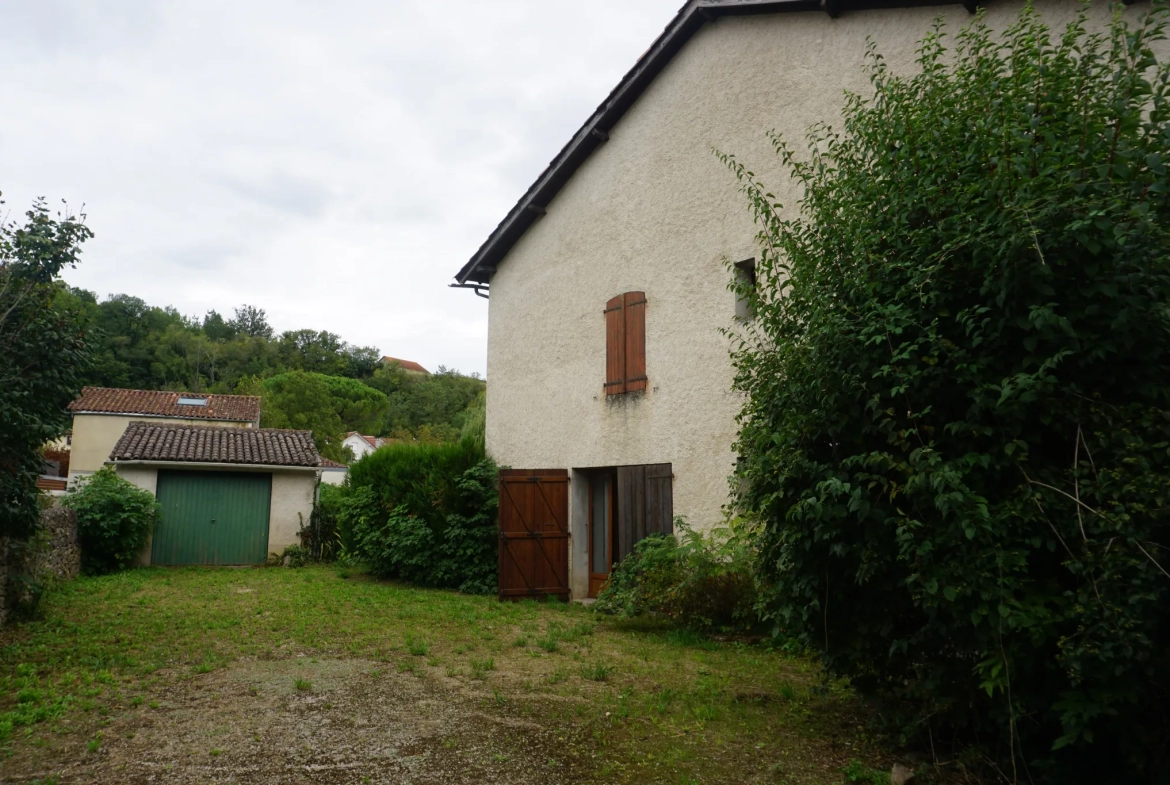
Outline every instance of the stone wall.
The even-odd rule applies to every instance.
[[[76,514],[71,510],[61,507],[52,507],[41,511],[41,530],[28,542],[10,542],[5,538],[0,538],[0,624],[4,623],[15,605],[36,599],[31,594],[35,588],[76,578],[80,571],[80,546],[78,536]]]

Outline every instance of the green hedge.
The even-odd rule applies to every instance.
[[[493,593],[497,583],[496,515],[497,503],[496,467],[479,445],[469,440],[451,444],[393,444],[379,449],[351,466],[338,520],[341,543],[347,552],[367,563],[375,574],[426,586],[456,589],[472,593]]]

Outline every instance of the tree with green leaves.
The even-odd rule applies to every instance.
[[[759,556],[763,611],[779,633],[796,637],[863,692],[881,700],[883,715],[923,745],[953,743],[1012,782],[1163,782],[1170,759],[1170,443],[1170,68],[1153,53],[1165,42],[1166,14],[1158,4],[1132,28],[1117,14],[1105,34],[1090,32],[1084,14],[1055,36],[1029,5],[1001,37],[980,18],[948,42],[941,24],[922,41],[916,75],[895,76],[871,46],[872,96],[848,95],[841,128],[815,127],[806,153],[774,137],[777,152],[804,195],[794,215],[734,156],[722,156],[743,183],[761,228],[757,288],[732,284],[755,308],[734,354],[737,388],[747,394],[739,438],[738,505],[761,520]]]
[[[82,244],[92,236],[82,217],[67,213],[54,217],[43,200],[37,200],[25,215],[25,223],[0,222],[0,537],[26,538],[34,532],[39,520],[38,492],[34,482],[43,469],[42,446],[66,432],[70,421],[64,407],[79,394],[88,357],[85,332],[79,314],[63,303],[60,275],[63,269],[77,265]]]
[[[293,371],[269,378],[249,389],[262,395],[262,426],[267,427],[312,430],[316,444],[322,455],[333,460],[347,461],[353,458],[341,444],[347,431],[369,431],[380,422],[389,404],[384,394],[353,379],[299,371]]]

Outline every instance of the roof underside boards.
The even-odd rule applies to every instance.
[[[228,395],[96,387],[84,387],[79,398],[70,403],[68,409],[75,413],[116,414],[246,422],[257,422],[260,416],[261,398],[256,396]],[[205,401],[202,405],[180,405],[179,400]]]
[[[293,467],[319,467],[322,460],[316,448],[310,431],[296,430],[209,427],[134,422],[129,424],[110,454],[110,460],[115,462],[132,461],[288,466]]]
[[[486,284],[506,254],[534,222],[543,214],[553,198],[591,154],[608,139],[608,133],[676,54],[703,24],[715,21],[719,16],[821,11],[835,17],[844,11],[960,4],[973,13],[980,4],[973,0],[823,0],[691,0],[682,7],[663,32],[564,147],[500,223],[480,248],[455,276],[459,284],[475,283]]]

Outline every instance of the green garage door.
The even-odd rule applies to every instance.
[[[161,518],[154,532],[151,562],[157,565],[238,565],[263,563],[267,555],[271,475],[260,473],[159,471],[156,497],[161,505]]]

